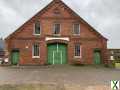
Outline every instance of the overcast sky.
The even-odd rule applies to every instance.
[[[111,48],[120,48],[120,0],[62,0],[84,19],[98,31],[107,38],[109,39],[108,43],[108,47]],[[45,6],[50,2],[53,0],[0,0],[0,37],[4,37],[4,38],[8,36],[8,35],[14,31],[26,21],[30,18]]]

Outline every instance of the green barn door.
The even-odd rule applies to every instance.
[[[48,64],[66,64],[67,62],[67,49],[66,45],[62,44],[52,44],[48,45]]]
[[[94,54],[94,64],[101,64],[101,55],[100,51],[95,51]]]
[[[49,44],[48,47],[48,64],[54,64],[54,58],[53,60],[54,54],[54,50],[55,52],[57,48],[56,44]]]
[[[61,58],[62,62],[60,63],[65,64],[67,64],[67,46],[65,44],[61,44],[60,46],[59,44],[59,50],[61,53]]]
[[[17,51],[13,51],[11,55],[11,62],[13,65],[17,65],[19,61],[19,52]]]

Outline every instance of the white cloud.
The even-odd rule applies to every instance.
[[[116,48],[120,48],[119,43],[120,45],[120,37],[119,33],[120,27],[120,7],[120,0],[83,0],[63,0],[66,4],[72,8],[82,17],[89,23],[105,36],[109,39],[109,42],[108,46],[111,47]],[[14,31],[14,30],[20,26],[27,20],[31,17],[37,12],[40,10],[50,2],[53,0],[29,0],[29,3],[28,0],[0,0],[0,36],[5,37],[10,33]]]

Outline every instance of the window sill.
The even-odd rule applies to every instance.
[[[34,34],[34,36],[40,36],[42,34]]]
[[[40,58],[40,56],[33,56],[32,58],[36,59]]]
[[[80,34],[73,34],[73,36],[80,36]]]
[[[75,59],[80,59],[82,57],[80,56],[74,56]]]

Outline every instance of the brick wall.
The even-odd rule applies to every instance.
[[[45,37],[49,36],[53,37],[52,32],[53,34],[53,25],[55,22],[59,22],[61,25],[61,36],[59,37],[69,37],[71,41],[67,42],[68,46],[68,63],[72,63],[72,62],[74,58],[74,44],[76,43],[80,43],[82,47],[82,57],[79,61],[81,62],[79,63],[92,64],[93,64],[93,50],[97,48],[101,49],[102,57],[102,61],[103,63],[107,63],[107,40],[100,36],[90,29],[92,29],[89,25],[84,22],[77,16],[72,13],[67,9],[66,9],[64,5],[60,3],[55,3],[53,2],[51,6],[45,11],[43,13],[39,13],[28,21],[14,33],[12,34],[10,38],[6,40],[6,43],[9,54],[9,56],[12,50],[12,49],[17,48],[20,50],[20,61],[19,63],[23,65],[24,64],[30,64],[34,65],[39,64],[45,64],[47,61],[47,43],[49,42],[45,42]],[[40,59],[33,59],[32,56],[32,46],[35,42],[39,42],[40,48],[41,48],[40,53]],[[34,24],[36,20],[39,20],[41,25],[41,35],[39,36],[34,36],[33,34],[34,28]],[[75,23],[80,23],[80,36],[74,36],[73,33],[73,24]],[[54,16],[54,13],[53,13],[56,8],[56,6],[58,10],[59,8],[60,14],[59,16]],[[57,42],[53,40],[52,42]],[[27,47],[29,48],[26,48]]]

